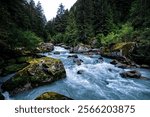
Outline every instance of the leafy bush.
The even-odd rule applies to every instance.
[[[113,32],[111,32],[106,36],[105,36],[102,34],[98,34],[96,37],[96,38],[98,41],[100,43],[104,45],[107,45],[113,43],[124,41],[125,43],[125,41],[129,41],[131,39],[133,31],[133,27],[128,23],[127,23],[123,25],[122,24],[121,28]]]
[[[29,31],[25,31],[24,33],[23,31],[23,36],[22,40],[23,38],[22,42],[23,46],[28,48],[31,49],[35,48],[42,40],[38,37],[35,35],[35,33]]]
[[[62,43],[64,38],[64,34],[60,33],[56,34],[58,35],[53,36],[53,41],[55,44],[58,43]]]
[[[10,38],[8,43],[10,44],[11,48],[20,47],[24,47],[28,49],[34,49],[42,40],[38,37],[35,35],[36,34],[30,31],[23,31],[18,29],[14,29],[11,34],[9,38]]]
[[[127,24],[122,25],[122,27],[118,32],[118,37],[124,41],[127,41],[131,39],[131,36],[134,30],[133,29],[133,28],[130,23],[125,23]]]

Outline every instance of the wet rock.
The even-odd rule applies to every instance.
[[[78,58],[78,55],[69,55],[68,58]]]
[[[134,49],[136,45],[136,43],[134,42],[123,42],[121,43],[116,43],[110,46],[109,49],[111,50],[111,54],[115,56],[126,56],[130,55],[130,52],[131,54]]]
[[[4,100],[5,99],[3,95],[0,93],[0,100]]]
[[[141,73],[139,71],[135,70],[131,71],[127,71],[122,73],[120,73],[121,77],[126,78],[135,78],[140,79],[141,77]]]
[[[98,53],[102,51],[99,49],[90,49],[89,52]]]
[[[82,53],[87,52],[92,48],[90,46],[82,44],[77,45],[76,47],[72,48],[72,50],[71,51],[75,53]]]
[[[79,70],[78,69],[77,74],[83,74],[84,72],[84,70]]]
[[[142,63],[141,68],[149,69],[150,67],[149,65],[145,65],[143,64]]]
[[[103,63],[104,61],[103,57],[99,57],[98,60],[100,63]]]
[[[113,60],[109,63],[115,65],[119,63],[118,61],[114,59],[115,60]]]
[[[125,64],[119,63],[115,65],[116,67],[120,68],[125,69],[129,67],[131,67]]]
[[[40,43],[38,47],[36,48],[36,52],[40,52],[38,53],[43,52],[50,52],[54,50],[54,45],[51,43]]]
[[[42,94],[35,99],[36,100],[72,100],[72,99],[66,96],[53,92],[46,92]]]
[[[62,78],[64,78],[66,77],[66,73],[63,65],[61,61],[60,60],[47,57],[43,57],[45,58],[35,59],[31,60],[29,65],[23,69],[16,73],[16,75],[11,79],[7,81],[2,85],[2,89],[5,91],[7,91],[12,95],[17,94],[23,91],[24,91],[40,86],[44,85],[49,84]]]
[[[56,51],[53,53],[59,55],[61,53],[58,51]]]
[[[81,59],[75,58],[74,57],[73,62],[79,66],[79,64],[80,66],[83,61]]]
[[[60,46],[66,49],[70,49],[70,47],[65,45],[62,45]]]
[[[94,54],[93,52],[87,52],[83,53],[83,54],[92,58]]]

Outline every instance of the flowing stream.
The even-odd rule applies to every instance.
[[[124,100],[125,99],[129,100],[144,99],[150,99],[150,80],[129,79],[125,79],[120,76],[119,73],[124,71],[130,70],[128,69],[122,69],[118,68],[108,63],[112,60],[111,59],[107,59],[105,58],[103,63],[98,63],[97,61],[99,56],[98,55],[94,55],[91,57],[81,54],[77,54],[79,58],[83,60],[84,62],[79,66],[78,66],[74,63],[72,58],[68,58],[68,55],[71,55],[68,50],[56,46],[53,52],[43,54],[47,56],[59,59],[63,62],[67,74],[66,78],[55,82],[49,85],[39,87],[29,91],[24,92],[13,97],[10,98],[12,99],[16,99],[29,100],[34,99],[41,94],[45,92],[56,92],[72,98],[72,99],[81,100],[91,100],[112,99],[120,99]],[[141,75],[150,78],[150,70],[144,69],[137,69],[143,74]],[[82,70],[82,74],[77,74],[78,70]],[[55,51],[60,52],[60,54],[54,54]]]

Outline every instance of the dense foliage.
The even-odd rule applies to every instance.
[[[90,44],[93,39],[97,39],[98,45],[108,44],[116,42],[125,41],[134,41],[138,38],[137,37],[141,39],[143,41],[149,41],[149,28],[150,22],[149,18],[150,14],[150,2],[147,1],[149,0],[77,0],[77,1],[74,5],[70,10],[70,11],[64,9],[64,6],[61,4],[58,11],[64,11],[62,12],[57,14],[56,18],[55,18],[47,23],[47,29],[51,38],[53,42],[58,43],[62,42],[65,43],[73,45],[77,44],[79,42]]]
[[[3,47],[13,49],[23,47],[30,49],[34,48],[39,42],[44,41],[49,41],[55,44],[58,43],[64,43],[68,45],[73,46],[77,45],[78,43],[82,43],[90,45],[94,47],[108,46],[114,43],[123,42],[136,42],[138,47],[134,51],[137,55],[150,57],[150,53],[145,50],[149,50],[150,40],[150,4],[149,0],[79,0],[72,6],[70,10],[66,9],[63,4],[59,5],[56,17],[51,20],[47,22],[41,6],[40,1],[36,6],[33,0],[0,0],[0,50],[4,52],[7,50]]]
[[[17,47],[26,47],[30,49],[33,47],[45,37],[45,30],[44,30],[46,22],[46,19],[43,13],[43,11],[40,3],[39,1],[37,5],[36,6],[33,0],[27,0],[29,1],[23,0],[0,0],[0,42],[6,45],[11,49],[15,49]]]

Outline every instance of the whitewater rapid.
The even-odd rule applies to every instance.
[[[132,100],[139,99],[150,99],[150,80],[127,79],[122,78],[119,74],[125,70],[129,70],[127,69],[121,69],[114,66],[109,63],[111,60],[105,58],[103,63],[98,63],[97,61],[99,57],[99,55],[94,55],[91,57],[81,54],[77,54],[79,58],[83,60],[84,62],[79,66],[74,63],[72,58],[68,58],[68,55],[73,55],[69,53],[69,51],[61,47],[55,47],[54,52],[44,53],[46,56],[55,58],[60,59],[63,63],[66,71],[67,77],[64,79],[55,82],[49,85],[39,87],[29,91],[24,92],[13,97],[10,98],[13,99],[18,99],[27,100],[34,99],[41,94],[45,92],[56,92],[72,98],[72,99],[81,100],[92,100],[113,99],[134,99]],[[142,74],[142,75],[146,77],[150,77],[150,71],[145,69],[138,69]],[[78,71],[82,71],[82,74],[77,74]],[[56,52],[60,52],[60,54],[53,54]]]

